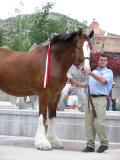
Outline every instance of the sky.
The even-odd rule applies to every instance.
[[[120,0],[1,0],[0,7],[0,19],[5,19],[12,16],[15,16],[15,9],[18,8],[21,10],[20,14],[27,14],[34,13],[36,9],[37,8],[41,9],[43,5],[46,5],[48,1],[49,2],[53,2],[55,4],[54,5],[50,11],[51,12],[57,12],[68,16],[72,18],[76,19],[81,22],[85,21],[84,20],[88,22],[87,24],[90,25],[94,18],[99,24],[101,29],[106,30],[104,31],[120,35],[120,11],[119,13],[120,7]]]

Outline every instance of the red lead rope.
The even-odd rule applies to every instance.
[[[47,87],[49,83],[50,69],[50,43],[49,45],[47,54],[46,63],[45,69],[44,82],[44,88],[46,88]]]

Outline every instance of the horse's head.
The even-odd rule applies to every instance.
[[[90,39],[91,39],[94,33],[93,31],[88,35],[82,32],[82,30],[78,30],[80,31],[76,31],[64,34],[56,34],[51,38],[50,42],[53,50],[52,49],[52,54],[54,51],[54,54],[57,60],[59,60],[59,63],[62,63],[63,69],[68,69],[72,63],[76,60],[80,62],[80,64],[84,62],[84,68],[86,73],[90,68],[89,61],[90,55],[91,43]],[[67,58],[67,65],[65,62]]]
[[[88,35],[84,33],[83,34],[81,28],[78,32],[77,41],[76,55],[76,59],[79,59],[80,62],[83,62],[84,60],[84,69],[86,73],[87,73],[90,68],[90,51],[92,48],[91,38],[93,37],[94,33],[94,31],[91,31],[89,35]]]

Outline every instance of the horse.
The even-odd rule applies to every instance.
[[[55,121],[57,104],[60,96],[60,92],[65,84],[66,80],[66,75],[67,71],[72,64],[74,60],[79,58],[80,62],[84,64],[84,68],[86,72],[90,68],[89,63],[91,44],[90,37],[91,39],[94,33],[92,30],[89,35],[86,34],[81,30],[59,35],[55,35],[48,41],[43,45],[39,44],[36,48],[29,52],[23,52],[15,51],[3,48],[0,48],[0,89],[5,92],[12,95],[21,97],[29,95],[38,95],[39,99],[39,103],[38,126],[37,131],[35,137],[35,148],[42,150],[49,150],[53,148],[62,149],[63,145],[59,138],[58,139],[55,133]],[[47,128],[45,127],[47,123]]]

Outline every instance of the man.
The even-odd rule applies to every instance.
[[[99,153],[103,152],[108,149],[108,140],[106,130],[105,120],[106,106],[106,98],[109,94],[112,87],[113,79],[113,74],[112,70],[108,69],[107,66],[108,63],[106,55],[102,54],[104,55],[100,55],[98,63],[98,68],[92,72],[90,70],[88,83],[86,82],[79,82],[73,79],[69,79],[69,82],[73,85],[77,85],[75,86],[80,87],[87,88],[89,85],[89,88],[90,96],[88,92],[88,97],[92,96],[91,97],[97,117],[94,117],[93,111],[92,108],[92,103],[89,105],[87,105],[91,107],[86,107],[85,112],[85,120],[87,136],[87,145],[85,149],[83,149],[83,152],[94,152],[95,150],[95,144],[96,132],[100,140],[100,146],[97,150],[98,154]]]

